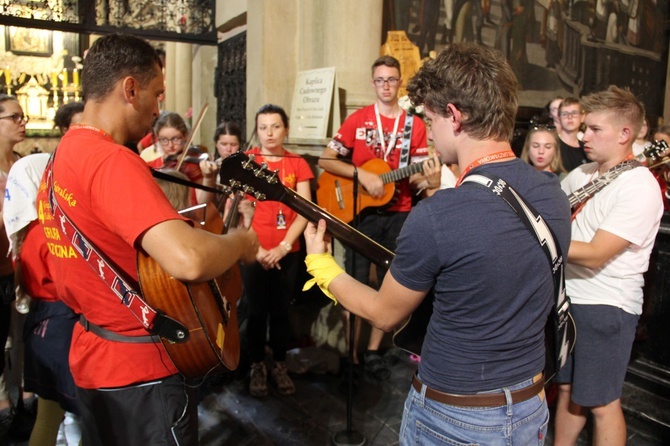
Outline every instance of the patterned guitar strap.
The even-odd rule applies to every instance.
[[[186,342],[190,334],[184,325],[158,310],[153,308],[146,302],[117,268],[82,234],[64,212],[55,198],[53,183],[53,164],[57,150],[54,150],[45,169],[47,192],[52,215],[60,225],[60,230],[77,252],[89,265],[101,279],[130,311],[150,334],[152,336],[133,337],[118,335],[96,326],[98,330],[90,330],[94,332],[102,330],[104,337],[124,342],[156,342],[150,337],[159,336],[176,343]]]
[[[400,159],[398,169],[402,168],[408,165],[409,161],[410,147],[412,135],[414,121],[414,117],[411,113],[407,112],[402,137]]]

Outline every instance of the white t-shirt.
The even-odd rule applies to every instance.
[[[576,216],[572,223],[572,240],[590,242],[598,229],[607,231],[630,242],[630,246],[598,270],[594,270],[568,263],[566,270],[566,281],[567,293],[574,304],[595,305],[604,304],[618,307],[629,313],[638,315],[642,312],[643,295],[642,288],[644,284],[643,274],[648,268],[650,254],[653,247],[663,212],[663,205],[658,184],[647,168],[639,167],[623,173],[593,196]],[[574,169],[561,183],[562,188],[568,195],[597,177],[597,163],[589,163]]]

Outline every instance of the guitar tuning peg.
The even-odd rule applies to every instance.
[[[249,155],[247,160],[241,163],[242,168],[246,170],[250,170],[254,169],[253,163],[255,159],[255,155],[251,154],[252,155]]]
[[[254,176],[258,178],[263,178],[265,175],[265,173],[263,169],[255,169],[254,172]]]
[[[278,182],[277,178],[278,170],[274,170],[267,178],[267,182],[270,184],[275,184]]]
[[[268,167],[268,166],[267,162],[263,161],[260,165],[261,169],[267,169]]]
[[[266,199],[266,195],[260,192],[254,192],[253,196],[258,200],[260,201],[264,201]]]

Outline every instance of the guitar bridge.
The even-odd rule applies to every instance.
[[[338,204],[339,209],[343,210],[345,206],[344,207],[344,202],[341,188],[339,180],[335,180],[335,191],[336,197]]]

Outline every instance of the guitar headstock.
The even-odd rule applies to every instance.
[[[665,140],[655,140],[650,146],[645,148],[643,152],[644,157],[650,159],[651,161],[655,161],[669,154],[670,147]]]
[[[270,200],[279,201],[285,192],[285,189],[278,176],[278,171],[269,171],[266,167],[255,162],[253,154],[249,156],[241,152],[237,152],[222,161],[219,173],[219,179],[220,183],[234,190],[238,190],[250,195],[260,201]]]

